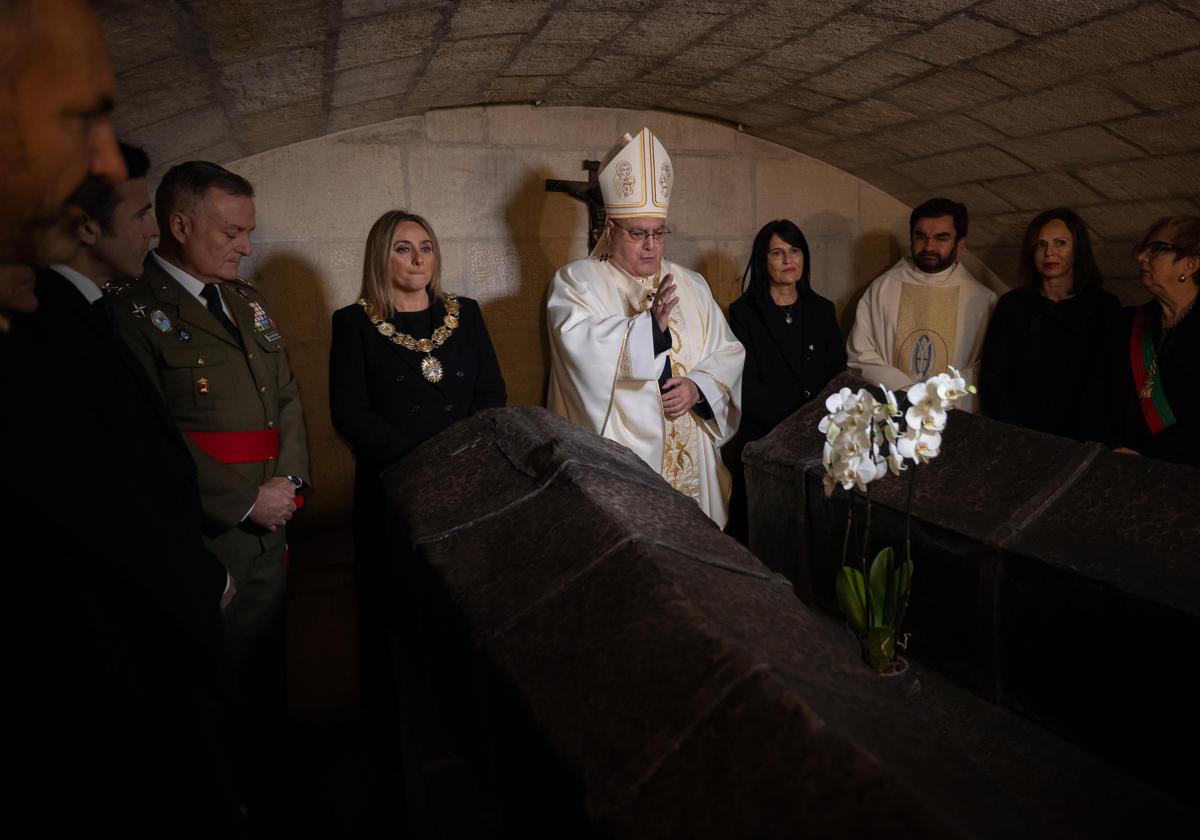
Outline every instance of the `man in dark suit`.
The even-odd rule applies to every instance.
[[[78,268],[118,275],[128,269],[111,255],[146,249],[148,228],[126,223],[143,215],[145,156],[126,149],[137,179],[115,186],[93,183],[76,192],[84,210],[77,233],[85,252],[71,262],[37,274],[38,311],[16,317],[0,353],[0,391],[7,397],[0,428],[5,447],[0,499],[4,531],[23,549],[6,568],[5,642],[7,755],[19,779],[6,787],[6,818],[46,836],[62,834],[132,837],[237,837],[243,830],[228,733],[236,702],[223,644],[219,602],[230,594],[225,571],[203,545],[195,465],[156,390],[118,336],[107,310],[94,304],[101,289]]]

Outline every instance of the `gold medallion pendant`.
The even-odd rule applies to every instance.
[[[382,336],[395,344],[408,350],[426,354],[419,364],[424,378],[431,383],[440,382],[444,376],[444,369],[441,361],[432,355],[432,351],[442,346],[459,326],[460,303],[455,295],[447,293],[444,302],[445,312],[442,325],[433,330],[430,338],[417,339],[410,335],[400,332],[390,323],[379,317],[371,303],[365,299],[361,299],[357,302],[364,310],[371,323]]]
[[[420,366],[423,375],[426,380],[432,383],[436,383],[442,380],[444,373],[442,365],[438,359],[430,354],[421,360]]]

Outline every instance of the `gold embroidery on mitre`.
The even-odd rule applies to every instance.
[[[957,322],[959,287],[921,286],[902,284],[895,339],[893,365],[918,381],[945,372],[955,353],[955,338],[957,334]]]
[[[658,180],[660,197],[664,202],[668,200],[672,181],[672,171],[670,161],[664,161],[660,169],[660,175]]]
[[[619,195],[626,198],[633,194],[635,187],[635,180],[632,173],[632,166],[626,161],[620,161],[615,169],[614,176],[614,184]]]

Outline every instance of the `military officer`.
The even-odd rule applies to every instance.
[[[298,493],[308,484],[307,441],[297,385],[287,359],[284,340],[264,298],[251,283],[236,276],[240,262],[251,253],[250,235],[255,226],[254,189],[245,179],[213,163],[192,160],[169,169],[157,189],[155,204],[160,233],[160,245],[146,257],[142,278],[108,300],[122,334],[161,391],[174,418],[186,436],[197,464],[208,546],[221,559],[236,583],[237,596],[225,613],[228,644],[252,717],[284,713],[283,607],[286,581],[285,526],[303,499]]]

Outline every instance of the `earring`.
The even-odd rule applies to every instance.
[[[1181,274],[1178,279],[1178,283],[1185,283],[1187,278],[1185,274]]]

